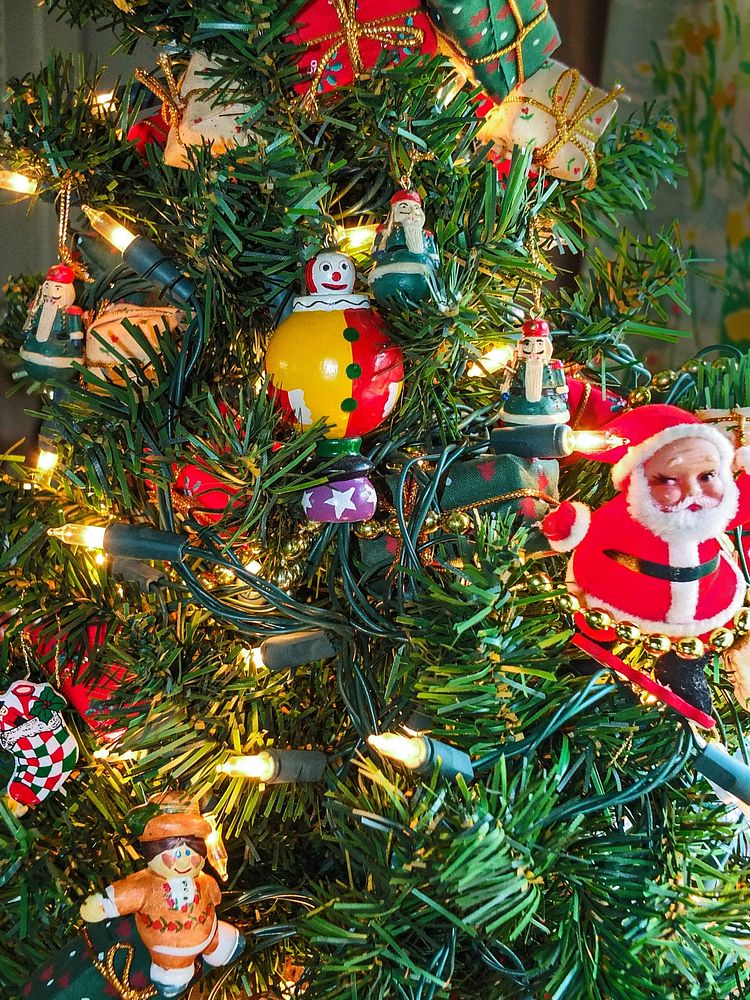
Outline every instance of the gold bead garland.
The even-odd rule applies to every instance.
[[[686,636],[673,639],[664,634],[643,634],[639,626],[631,622],[614,620],[609,612],[595,608],[582,608],[579,599],[568,592],[555,595],[551,598],[557,610],[571,617],[580,611],[587,626],[597,631],[613,630],[618,640],[630,646],[641,645],[651,655],[660,656],[671,651],[686,659],[700,658],[707,652],[723,652],[731,648],[736,639],[750,631],[750,607],[742,607],[734,617],[733,627],[716,627],[705,641],[697,636]],[[544,574],[534,573],[526,580],[529,592],[543,594],[552,589],[552,581]],[[545,585],[548,580],[551,586]]]

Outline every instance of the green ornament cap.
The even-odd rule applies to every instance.
[[[335,438],[326,439],[319,442],[317,448],[319,455],[324,458],[333,457],[337,457],[345,455],[358,455],[360,450],[361,442],[361,436],[341,439]]]

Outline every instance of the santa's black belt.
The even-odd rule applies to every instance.
[[[632,555],[612,550],[605,550],[604,555],[631,570],[645,575],[671,582],[694,582],[710,575],[718,569],[720,558],[718,554],[712,559],[705,563],[690,567],[672,566],[642,559]]]

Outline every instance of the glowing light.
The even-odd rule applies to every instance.
[[[258,575],[262,568],[262,564],[256,559],[252,559],[244,565],[248,572],[254,575]]]
[[[219,875],[223,882],[228,878],[227,867],[227,863],[228,857],[221,832],[221,828],[213,814],[204,814],[203,818],[207,820],[211,826],[211,831],[205,840],[208,853],[208,859],[215,870]]]
[[[468,377],[484,377],[495,372],[504,367],[510,362],[514,354],[514,349],[512,345],[500,345],[492,348],[480,357],[478,361],[471,364],[467,371]]]
[[[378,227],[375,225],[364,225],[348,228],[341,226],[337,226],[335,230],[335,238],[344,250],[350,252],[362,251],[370,248],[374,240]]]
[[[47,535],[58,539],[67,544],[81,546],[86,548],[103,550],[106,527],[91,525],[68,523],[60,527],[48,529]]]
[[[610,431],[577,430],[571,432],[573,451],[588,452],[596,452],[609,450],[629,444],[628,439]]]
[[[402,763],[410,769],[417,769],[426,762],[428,755],[428,745],[426,740],[420,737],[410,737],[394,733],[368,735],[368,743],[381,754]]]
[[[105,212],[94,209],[87,205],[80,206],[94,229],[112,245],[123,254],[137,237]]]
[[[58,452],[41,449],[38,455],[36,464],[36,468],[39,473],[52,473],[58,462]]]
[[[277,765],[272,755],[265,751],[255,755],[246,755],[234,757],[222,764],[217,765],[217,771],[235,778],[251,778],[262,782],[269,781],[275,777],[277,769]]]
[[[36,192],[38,185],[37,181],[18,172],[5,170],[0,170],[0,188],[22,194],[32,195]]]
[[[94,99],[96,106],[104,112],[108,112],[114,109],[116,106],[115,96],[113,91],[97,93]]]
[[[143,750],[126,750],[119,752],[108,747],[101,747],[93,752],[93,757],[98,760],[106,760],[111,763],[116,763],[134,761],[138,761],[142,759],[146,756],[147,751]]]

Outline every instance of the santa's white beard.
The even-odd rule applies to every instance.
[[[665,511],[658,506],[651,495],[648,481],[642,467],[633,471],[627,493],[627,504],[631,517],[665,542],[688,541],[699,543],[721,535],[737,513],[739,502],[739,491],[728,469],[722,468],[721,474],[724,491],[723,497],[715,506],[694,511],[684,507],[678,510]]]
[[[525,396],[528,402],[536,403],[540,401],[542,397],[544,363],[542,359],[538,358],[530,358],[526,360],[524,382],[524,390]]]
[[[41,308],[41,312],[36,334],[36,339],[41,342],[46,342],[49,338],[55,318],[58,312],[58,304],[51,302],[45,302]]]
[[[420,254],[424,252],[423,223],[416,219],[403,221],[402,223],[406,245],[409,251],[416,254]]]

